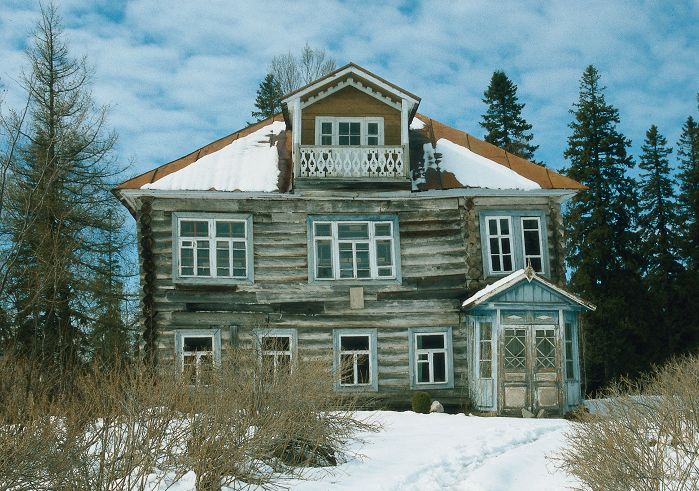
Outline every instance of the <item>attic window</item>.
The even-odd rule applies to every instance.
[[[316,117],[316,145],[333,146],[376,146],[384,144],[383,118],[377,117],[360,117],[356,118],[346,117]]]

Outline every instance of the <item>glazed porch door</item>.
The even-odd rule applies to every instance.
[[[557,327],[553,325],[514,325],[504,327],[503,338],[500,351],[500,390],[502,411],[506,413],[520,413],[523,407],[535,414],[541,409],[545,409],[548,414],[560,412],[560,354],[557,340],[558,336]]]

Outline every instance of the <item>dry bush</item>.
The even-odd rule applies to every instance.
[[[600,414],[582,415],[582,422],[574,423],[567,437],[568,445],[560,457],[561,467],[580,481],[584,489],[612,491],[617,490],[699,490],[699,357],[695,356],[672,361],[643,380],[634,382],[624,381],[608,389]]]
[[[354,398],[341,398],[332,391],[333,375],[325,364],[307,362],[296,364],[291,372],[270,373],[261,366],[255,353],[241,351],[230,353],[221,368],[212,372],[204,385],[189,386],[190,374],[179,375],[170,370],[154,373],[139,365],[126,365],[111,371],[90,371],[74,374],[69,393],[55,393],[56,382],[25,360],[7,360],[0,367],[0,487],[19,490],[64,489],[108,490],[164,488],[191,470],[196,473],[198,490],[220,489],[223,484],[239,489],[251,485],[270,487],[286,479],[300,476],[305,467],[316,465],[331,466],[340,458],[347,442],[359,430],[369,430],[375,427],[354,417]]]

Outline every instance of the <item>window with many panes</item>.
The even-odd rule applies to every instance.
[[[249,217],[232,217],[228,216],[214,217],[197,214],[177,213],[173,225],[176,231],[175,248],[175,278],[180,279],[205,279],[246,280],[251,278],[251,267],[250,261],[252,244],[251,233],[251,221]]]
[[[451,346],[450,331],[446,330],[438,331],[430,330],[422,331],[412,331],[411,348],[412,353],[413,377],[415,386],[433,385],[438,387],[442,385],[447,386],[453,384],[451,373]]]
[[[311,227],[313,254],[313,277],[317,280],[348,279],[393,279],[397,277],[395,231],[396,221],[372,220],[352,220],[332,221],[321,219],[311,221]]]
[[[479,327],[479,378],[492,378],[492,322],[480,322]]]
[[[488,274],[506,274],[525,267],[530,264],[537,273],[545,273],[546,267],[545,247],[542,214],[537,212],[530,215],[524,212],[509,215],[492,213],[484,215],[481,220],[482,227],[484,228],[483,239],[484,261]]]
[[[577,379],[575,371],[575,354],[573,324],[570,322],[564,322],[565,334],[565,353],[566,375],[566,380],[575,380]]]
[[[372,146],[383,145],[384,141],[383,128],[383,118],[369,117],[356,118],[340,117],[318,117],[316,120],[316,145],[357,146]]]

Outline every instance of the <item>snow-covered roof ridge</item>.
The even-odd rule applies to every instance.
[[[529,267],[516,271],[483,288],[467,299],[462,304],[462,308],[472,308],[484,302],[515,285],[525,279],[530,282],[537,281],[550,288],[574,302],[592,311],[596,310],[596,306],[588,302],[560,287],[550,282],[538,275]]]
[[[284,121],[274,121],[251,133],[235,140],[218,150],[203,156],[192,163],[151,183],[144,184],[140,189],[179,190],[254,191],[276,192],[279,175],[279,156],[277,147],[272,141],[286,130]]]

